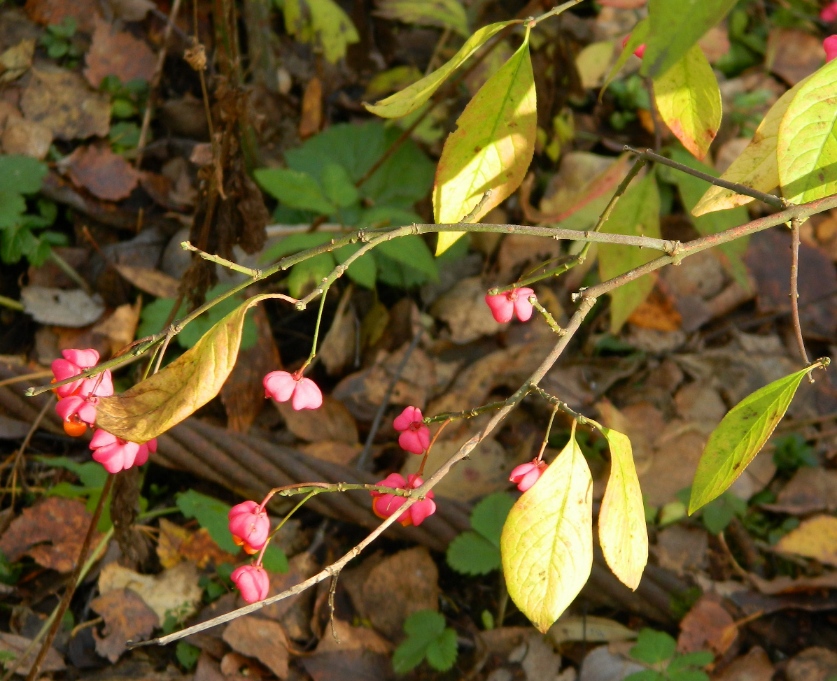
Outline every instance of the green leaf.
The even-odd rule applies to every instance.
[[[694,45],[682,58],[653,80],[653,93],[658,110],[663,121],[691,154],[700,159],[705,156],[720,127],[722,112],[721,93],[713,70],[699,45]]]
[[[646,236],[660,238],[659,222],[660,202],[656,181],[651,174],[640,181],[630,186],[616,204],[609,219],[602,228],[602,232]],[[644,264],[657,257],[656,253],[632,247],[601,244],[599,248],[599,273],[602,281],[606,281],[618,275]],[[654,286],[654,278],[645,276],[617,288],[610,293],[612,300],[610,330],[616,334],[630,315],[646,298]]]
[[[520,21],[513,20],[491,24],[476,31],[450,60],[438,69],[401,91],[374,104],[363,104],[368,111],[383,118],[398,118],[409,114],[421,107],[448,78],[484,44],[495,35],[505,28]]]
[[[33,194],[39,191],[43,180],[48,170],[46,164],[31,157],[23,155],[0,155],[0,192],[8,192],[22,194]]]
[[[813,369],[823,365],[821,360],[812,365],[773,382],[746,397],[729,412],[710,436],[697,467],[691,493],[689,508],[690,514],[722,494],[741,474],[761,449],[787,410],[802,379]]]
[[[725,530],[734,517],[743,517],[747,510],[747,503],[743,500],[731,493],[727,492],[707,504],[702,510],[701,519],[705,527],[711,534],[718,535]]]
[[[690,667],[704,667],[714,661],[714,656],[712,652],[703,650],[675,656],[670,663],[667,670],[670,674]]]
[[[574,599],[588,579],[592,566],[592,478],[585,459],[576,441],[573,437],[534,486],[521,496],[509,514],[501,535],[501,550],[503,570],[509,594],[522,613],[544,634]]]
[[[766,114],[748,145],[721,176],[725,180],[738,183],[763,192],[770,192],[780,185],[777,154],[779,127],[791,103],[804,84],[813,76],[809,76],[782,95]],[[707,213],[744,205],[756,200],[748,196],[717,186],[713,186],[708,189],[692,211],[692,215],[699,216]]]
[[[654,670],[643,670],[631,674],[625,677],[624,676],[624,681],[670,681],[666,676],[661,673]]]
[[[837,193],[837,108],[834,104],[837,93],[837,63],[832,60],[812,75],[795,94],[779,126],[777,149],[778,170],[780,183],[784,197],[794,203],[808,202]]]
[[[703,236],[719,233],[743,224],[749,220],[749,215],[744,207],[737,207],[721,212],[692,215],[692,211],[704,195],[706,183],[699,178],[659,165],[658,170],[665,179],[676,184],[684,208],[696,230]],[[730,273],[745,290],[749,290],[751,285],[743,258],[749,241],[748,236],[719,246],[719,250],[726,256],[726,264]],[[717,176],[717,172],[713,168],[698,161],[691,155],[676,148],[670,151],[669,155],[673,160],[710,175]]]
[[[676,641],[667,633],[647,628],[643,628],[638,635],[636,645],[631,648],[630,653],[631,657],[638,661],[651,665],[655,665],[670,659],[675,655],[676,649]]]
[[[196,665],[201,653],[201,649],[191,644],[181,640],[177,644],[175,650],[175,654],[178,661],[187,671],[192,670]]]
[[[451,628],[445,628],[441,635],[429,644],[426,651],[426,658],[429,665],[434,669],[441,672],[447,671],[453,667],[457,657],[457,636],[455,631]]]
[[[655,77],[669,69],[687,53],[709,29],[721,21],[738,0],[682,0],[676,3],[669,0],[649,0],[649,13],[650,29],[646,44],[641,71],[642,75]]]
[[[311,43],[316,42],[322,46],[325,57],[329,62],[334,63],[345,56],[348,45],[359,42],[359,36],[352,22],[339,5],[332,0],[283,0],[285,24],[288,32],[296,37],[299,41]]]
[[[346,169],[342,166],[332,162],[327,164],[323,170],[323,185],[325,193],[329,201],[340,207],[348,207],[358,202],[360,196],[357,188],[351,179]]]
[[[26,201],[20,193],[7,189],[0,189],[0,229],[10,228],[18,224],[26,210]],[[5,157],[0,156],[0,161]]]
[[[465,531],[453,539],[448,547],[446,557],[449,566],[459,573],[469,575],[483,575],[497,569],[501,566],[500,552],[498,547],[483,536],[474,531]]]
[[[263,565],[268,572],[284,573],[289,571],[289,566],[287,557],[283,550],[279,546],[274,543],[270,543],[264,553],[262,561]]]
[[[28,255],[36,250],[39,244],[39,240],[35,236],[29,229],[21,225],[14,225],[0,230],[0,259],[6,263],[17,263],[23,256]]]
[[[233,311],[243,302],[239,296],[232,296],[221,301],[186,326],[177,337],[178,344],[184,349],[188,349],[196,345],[207,332],[224,317]],[[247,349],[254,346],[257,340],[257,330],[251,316],[247,315],[245,319],[241,337],[241,349]],[[231,284],[218,284],[210,289],[206,295],[207,301],[214,300],[231,288]],[[185,305],[179,313],[182,317],[186,310]]]
[[[187,491],[176,496],[176,504],[185,517],[196,519],[201,527],[206,529],[210,536],[221,549],[235,555],[241,548],[235,544],[229,530],[228,517],[230,506],[218,500],[191,490]]]
[[[360,285],[370,289],[374,289],[377,276],[377,268],[373,253],[367,253],[351,263],[346,273],[351,280]],[[361,244],[350,244],[333,251],[334,258],[339,264],[343,264],[349,257],[361,247]]]
[[[606,562],[617,578],[634,591],[638,586],[648,558],[648,540],[642,494],[634,462],[630,440],[626,435],[602,426],[597,426],[608,441],[611,455],[611,469],[599,516],[598,527],[599,539]]]
[[[650,27],[649,20],[646,18],[636,24],[630,35],[630,38],[623,48],[618,58],[609,71],[605,79],[599,94],[599,100],[610,83],[627,62],[627,61],[637,48],[646,40]]]
[[[250,298],[219,322],[194,346],[157,373],[141,381],[122,394],[98,399],[97,426],[121,438],[132,442],[143,443],[163,433],[192,414],[216,396],[232,370],[238,354],[245,317],[251,307],[273,295],[265,294]]]
[[[286,169],[273,168],[269,169],[256,169],[253,176],[262,188],[286,206],[303,210],[310,210],[325,215],[329,215],[336,211],[336,207],[326,196],[316,179],[307,173]]]
[[[447,137],[437,168],[433,198],[435,220],[437,224],[457,223],[482,203],[470,220],[475,222],[507,198],[521,183],[533,157],[537,128],[536,97],[528,39],[515,53],[480,89],[457,120],[458,129]],[[436,255],[440,255],[461,236],[461,232],[443,232],[438,235]],[[487,200],[481,201],[488,190],[493,193]]]
[[[416,235],[408,235],[403,237],[389,241],[384,241],[374,249],[375,253],[382,255],[424,275],[424,280],[438,280],[438,269],[435,261],[429,249],[423,239]]]
[[[408,616],[404,623],[404,627],[407,637],[396,649],[393,655],[393,666],[397,674],[402,674],[414,668],[426,657],[429,647],[441,637],[443,636],[446,630],[444,617],[438,612],[431,610],[419,610]]]
[[[396,20],[409,24],[428,26],[435,26],[445,29],[450,29],[466,38],[470,35],[466,12],[459,0],[378,0],[376,14],[386,19]]]
[[[489,495],[479,502],[472,511],[470,519],[472,528],[499,549],[503,525],[515,501],[510,495],[504,492]]]

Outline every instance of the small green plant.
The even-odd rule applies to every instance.
[[[618,110],[612,113],[609,120],[611,126],[617,130],[622,130],[637,117],[635,113],[637,109],[650,109],[650,97],[641,77],[635,74],[623,81],[614,81],[609,85],[608,90],[614,97]]]
[[[454,630],[446,626],[445,619],[440,613],[430,610],[421,610],[412,614],[405,620],[404,627],[407,637],[396,649],[393,656],[393,667],[397,674],[407,673],[416,667],[425,659],[434,670],[445,671],[451,669],[457,658],[457,638]]]
[[[666,633],[646,628],[639,632],[636,645],[631,649],[630,654],[633,659],[651,668],[634,673],[626,677],[625,681],[709,681],[709,676],[701,669],[714,660],[712,652],[704,651],[682,654],[676,653],[676,640]]]
[[[184,641],[179,641],[175,649],[175,654],[178,661],[185,670],[191,671],[196,665],[201,653],[201,649],[191,644]]]
[[[802,467],[817,467],[819,463],[814,451],[800,434],[794,433],[774,440],[775,447],[773,455],[773,461],[779,471],[787,473],[791,473]]]
[[[53,202],[40,199],[35,202],[34,212],[27,203],[27,198],[37,193],[47,172],[47,165],[33,158],[22,155],[1,155],[0,160],[0,258],[4,263],[13,264],[25,257],[35,266],[41,265],[49,256],[53,245],[63,245],[67,243],[65,235],[51,231],[36,232],[52,225],[57,215],[57,208]]]
[[[77,60],[82,56],[83,52],[73,39],[77,28],[77,23],[74,17],[67,17],[59,24],[48,25],[44,34],[40,37],[39,42],[46,50],[49,57],[55,59]]]
[[[413,210],[414,203],[428,195],[433,179],[433,165],[412,141],[404,144],[378,167],[374,167],[399,135],[398,130],[372,122],[362,125],[335,125],[286,154],[287,168],[257,169],[254,175],[261,187],[280,202],[273,218],[284,224],[309,223],[318,218],[352,228],[368,228],[380,226],[400,226],[423,221]],[[374,251],[359,258],[347,269],[347,276],[361,286],[373,289],[377,281],[404,289],[438,278],[438,266],[424,240],[417,236],[408,236],[380,244]],[[298,297],[307,287],[315,285],[360,248],[362,244],[353,244],[315,256],[291,268],[287,282],[291,295]],[[266,263],[273,263],[281,257],[332,241],[334,233],[315,232],[288,236],[266,250],[261,259]]]
[[[483,575],[500,568],[501,564],[500,549],[500,538],[504,522],[515,500],[505,493],[495,493],[480,501],[473,509],[470,518],[472,530],[465,531],[456,537],[450,544],[447,551],[447,562],[452,569],[465,575]]]
[[[111,75],[104,78],[98,88],[111,96],[111,112],[114,119],[129,119],[138,115],[145,102],[148,92],[148,82],[143,79],[133,79],[123,84],[118,77]]]
[[[734,518],[744,519],[748,512],[748,502],[730,492],[725,492],[717,498],[705,505],[699,512],[700,519],[705,528],[713,535],[717,535],[724,531]],[[669,524],[685,517],[689,498],[691,493],[691,487],[684,489],[677,493],[677,501],[665,506],[661,519],[661,524]]]

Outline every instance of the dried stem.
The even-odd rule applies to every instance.
[[[800,320],[798,283],[800,236],[800,230],[801,222],[799,218],[793,218],[789,224],[792,234],[790,281],[790,294],[791,316],[799,351],[801,358],[806,365],[810,363],[805,346]],[[813,377],[809,372],[808,378],[811,383],[815,382]]]

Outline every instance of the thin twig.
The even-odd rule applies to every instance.
[[[732,182],[713,176],[672,160],[649,149],[641,150],[625,145],[623,149],[641,157],[681,171],[715,185],[752,197],[774,207],[782,209],[793,205],[783,198],[756,190],[739,183]]]
[[[790,294],[791,316],[800,355],[803,361],[806,365],[810,364],[804,342],[800,319],[799,308],[798,276],[799,266],[800,230],[801,222],[799,218],[795,218],[790,221],[789,225],[792,234],[791,257],[790,280]],[[808,379],[812,384],[815,380],[809,372]]]

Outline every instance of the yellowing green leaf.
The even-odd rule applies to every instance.
[[[602,41],[592,43],[583,48],[576,57],[576,67],[583,88],[595,88],[600,84],[613,59],[614,45],[612,41]]]
[[[606,562],[618,579],[634,591],[639,583],[648,558],[648,541],[643,500],[639,482],[635,467],[629,438],[624,434],[599,425],[599,427],[609,444],[611,456],[611,470],[599,516],[598,527],[599,539]]]
[[[644,236],[660,238],[659,220],[660,202],[656,181],[651,174],[637,183],[631,185],[617,203],[609,219],[602,228],[602,232]],[[601,244],[598,251],[600,279],[604,281],[642,265],[658,256],[655,252],[632,247]],[[611,292],[611,332],[618,332],[631,313],[647,298],[654,285],[654,277],[645,276],[617,288]]]
[[[738,0],[649,0],[649,15],[650,29],[642,64],[641,74],[654,77],[663,74],[684,56],[710,28],[722,20]]]
[[[810,76],[782,95],[766,114],[749,144],[722,175],[722,179],[738,183],[763,192],[770,192],[779,186],[779,173],[777,159],[777,149],[779,126],[786,112],[797,92]],[[717,186],[713,186],[708,189],[692,211],[692,215],[699,216],[707,213],[741,206],[753,201],[751,197]]]
[[[472,212],[488,190],[493,192],[471,219],[474,223],[509,196],[521,184],[533,156],[537,127],[535,88],[528,42],[524,41],[520,48],[480,89],[457,120],[458,128],[447,138],[437,168],[433,198],[436,223],[456,223]],[[441,254],[462,235],[457,232],[439,233],[436,255]]]
[[[503,570],[509,594],[520,610],[544,634],[570,604],[587,581],[592,568],[592,479],[585,458],[573,437],[556,459],[546,470],[536,484],[520,497],[510,512],[501,534],[501,550]]]
[[[377,9],[376,14],[382,17],[411,24],[434,26],[452,30],[467,38],[470,33],[466,13],[462,4],[457,0],[377,0]]]
[[[457,69],[486,42],[499,32],[517,21],[506,21],[488,25],[478,30],[472,35],[452,58],[441,67],[420,80],[401,91],[374,104],[363,104],[370,112],[384,118],[398,118],[409,114],[421,107],[456,69]]]
[[[716,135],[721,122],[722,107],[720,90],[712,68],[698,45],[694,45],[682,58],[653,80],[654,98],[662,119],[687,150],[697,158],[703,158]]]
[[[762,448],[785,413],[802,379],[813,369],[823,365],[823,359],[813,365],[771,383],[746,397],[729,412],[710,436],[699,461],[692,487],[689,508],[691,514],[723,493],[741,474]]]
[[[814,559],[825,564],[837,567],[837,518],[830,515],[819,515],[809,519],[780,539],[775,547],[779,552],[790,553]]]
[[[837,98],[837,63],[831,61],[809,77],[795,94],[779,126],[777,153],[779,179],[784,197],[791,202],[800,203],[811,201],[837,193],[837,108],[834,103]]]
[[[221,320],[190,349],[159,372],[138,383],[122,394],[98,399],[97,426],[125,440],[142,443],[160,435],[189,416],[216,396],[232,370],[239,350],[243,325],[247,311],[262,300],[274,296],[267,294],[251,298]]]
[[[359,36],[350,19],[334,0],[284,0],[284,15],[287,31],[301,41],[310,43],[317,42],[322,46],[324,55],[329,62],[334,63],[345,56],[348,45],[359,41]]]

